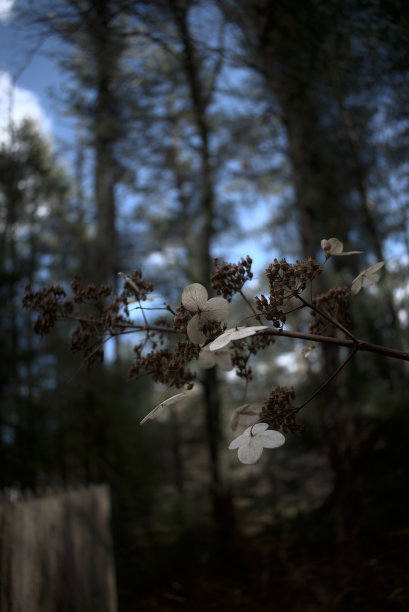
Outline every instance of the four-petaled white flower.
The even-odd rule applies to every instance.
[[[208,293],[205,287],[197,282],[189,285],[183,290],[181,300],[184,307],[194,315],[187,325],[187,333],[190,341],[195,344],[202,344],[207,340],[202,330],[205,324],[212,320],[219,322],[227,318],[230,311],[230,305],[224,298],[218,297],[208,299]]]
[[[268,423],[257,423],[249,427],[239,436],[230,443],[229,449],[238,449],[238,457],[241,462],[245,464],[253,464],[257,462],[261,456],[264,448],[276,448],[282,446],[285,441],[285,437],[280,432],[268,429]]]
[[[179,402],[186,398],[186,395],[183,393],[179,393],[165,400],[159,404],[154,408],[144,417],[140,423],[140,425],[144,424],[146,421],[154,419],[158,417],[164,410],[168,406]]]
[[[362,272],[353,280],[351,290],[352,295],[356,295],[360,291],[362,287],[369,287],[377,283],[380,279],[380,274],[376,273],[386,264],[382,261],[378,262]]]
[[[221,369],[225,371],[229,371],[233,369],[233,365],[230,353],[227,348],[223,348],[217,351],[211,351],[208,345],[201,349],[199,355],[198,360],[198,364],[200,368],[207,369],[211,368],[217,364]]]
[[[230,424],[233,431],[235,431],[238,426],[242,426],[247,427],[256,423],[259,419],[259,415],[261,411],[261,404],[257,404],[245,404],[236,408],[231,418]]]
[[[335,237],[328,239],[321,239],[321,247],[324,252],[326,260],[332,256],[343,256],[362,253],[364,251],[355,251],[343,252],[343,244],[340,240]]]
[[[270,328],[267,326],[251,326],[247,327],[240,327],[228,329],[222,334],[209,344],[210,351],[216,351],[226,346],[231,342],[237,340],[243,339],[250,336],[254,335],[258,332]]]

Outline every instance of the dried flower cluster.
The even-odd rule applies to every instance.
[[[41,335],[45,335],[49,333],[56,323],[61,308],[68,316],[72,311],[72,301],[62,301],[66,296],[64,289],[58,285],[47,286],[41,290],[33,292],[29,284],[25,289],[26,293],[23,299],[23,306],[38,311],[41,315],[33,322],[33,328],[35,332]]]
[[[251,270],[252,260],[248,255],[245,259],[243,258],[236,264],[225,262],[219,264],[217,257],[213,261],[216,268],[210,278],[212,288],[216,291],[216,293],[231,302],[233,296],[241,291],[246,281],[253,279],[253,274]]]
[[[166,311],[166,316],[161,315],[151,322],[143,302],[150,299],[154,284],[144,279],[139,268],[130,274],[119,273],[123,280],[123,292],[111,298],[112,290],[107,284],[83,286],[76,276],[71,285],[74,297],[67,299],[65,290],[58,285],[46,287],[36,292],[27,287],[23,302],[24,306],[38,312],[39,316],[32,325],[38,334],[47,334],[58,321],[75,321],[77,326],[72,335],[71,349],[82,353],[88,366],[103,359],[103,345],[107,339],[120,334],[132,332],[140,339],[134,348],[135,359],[129,371],[129,378],[134,380],[146,375],[169,388],[191,390],[199,368],[219,367],[223,371],[235,370],[236,374],[248,383],[253,377],[253,370],[249,363],[250,358],[269,345],[280,335],[304,339],[307,343],[302,352],[307,356],[318,342],[341,343],[337,336],[344,335],[341,346],[349,346],[351,350],[346,359],[309,399],[296,407],[294,388],[277,386],[266,399],[254,404],[244,404],[235,410],[231,422],[232,428],[247,427],[245,431],[232,441],[229,448],[238,450],[239,460],[245,463],[256,463],[265,448],[280,447],[286,441],[282,433],[298,433],[304,429],[297,421],[297,415],[332,379],[358,350],[370,350],[409,360],[408,354],[358,341],[348,329],[350,324],[349,301],[361,288],[370,287],[379,281],[383,262],[379,262],[360,273],[353,282],[351,291],[348,287],[335,287],[321,295],[313,295],[313,281],[323,272],[323,265],[311,258],[291,264],[284,259],[274,261],[265,271],[269,286],[269,296],[255,296],[253,303],[242,292],[245,282],[252,278],[251,258],[247,257],[236,264],[215,261],[216,268],[210,279],[211,285],[219,297],[209,297],[206,288],[199,283],[192,283],[183,289],[180,303],[173,307],[168,304],[160,308]],[[243,323],[227,328],[232,299],[238,293],[249,308],[249,316]],[[308,331],[283,330],[289,313],[305,308],[310,317]],[[335,237],[321,241],[325,262],[332,256],[351,255],[361,251],[344,252],[342,243]],[[141,422],[154,419],[169,407],[187,399],[186,393],[178,393],[157,405]],[[131,318],[130,304],[139,317]]]
[[[345,286],[331,288],[328,292],[319,295],[311,300],[311,304],[315,307],[310,312],[311,319],[309,323],[309,331],[311,334],[326,335],[331,335],[337,331],[330,319],[336,320],[345,327],[348,327],[350,323],[350,304],[351,292],[349,288]]]
[[[260,421],[267,423],[271,429],[280,429],[285,433],[289,432],[294,433],[298,433],[304,431],[304,426],[295,421],[299,409],[291,403],[295,398],[295,393],[293,388],[282,387],[278,386],[271,392],[269,397],[265,401],[262,407],[260,415]]]
[[[315,259],[309,258],[304,261],[298,261],[294,264],[290,264],[283,258],[280,262],[276,259],[266,270],[266,274],[270,290],[270,294],[267,299],[264,295],[255,298],[257,310],[269,321],[272,321],[273,326],[278,329],[282,329],[287,319],[287,314],[282,307],[290,299],[298,296],[306,289],[307,283],[311,283],[322,271],[322,267]]]

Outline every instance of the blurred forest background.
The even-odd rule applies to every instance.
[[[387,267],[379,286],[354,298],[352,317],[353,333],[367,340],[408,351],[409,177],[409,4],[402,0],[43,0],[16,3],[15,28],[24,23],[40,41],[54,36],[62,52],[55,60],[65,75],[65,87],[55,92],[55,104],[76,125],[72,141],[50,143],[30,120],[11,124],[0,148],[0,270],[1,328],[0,487],[30,488],[93,482],[110,484],[113,502],[113,530],[120,610],[226,609],[347,610],[409,610],[409,463],[408,364],[361,353],[303,414],[304,436],[288,436],[284,448],[265,452],[257,465],[243,466],[226,446],[235,434],[228,429],[231,411],[243,401],[243,380],[212,370],[199,373],[200,392],[165,421],[139,426],[140,419],[156,404],[163,388],[148,381],[126,382],[133,356],[131,336],[112,344],[103,363],[89,374],[69,348],[71,327],[62,325],[45,338],[34,335],[31,314],[21,308],[24,286],[58,282],[68,289],[74,272],[87,282],[118,284],[117,271],[128,273],[139,266],[154,283],[156,294],[176,307],[185,284],[198,281],[208,286],[213,257],[235,262],[256,250],[258,266],[248,296],[262,293],[263,267],[275,258],[316,256],[322,261],[320,239],[336,236],[349,248],[365,250],[364,255],[329,262],[322,287],[349,283],[365,267],[384,258]],[[248,391],[250,401],[262,401],[276,384],[294,386],[300,398],[312,391],[341,360],[342,351],[317,349],[308,361],[299,354],[303,345],[282,338],[253,365],[255,381]]]

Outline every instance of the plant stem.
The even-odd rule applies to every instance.
[[[301,406],[296,407],[296,411],[298,412],[317,396],[321,392],[339,373],[352,358],[359,349],[359,344],[355,344],[355,345],[350,353],[346,358],[336,369],[321,385],[307,400],[300,405]]]
[[[260,314],[256,311],[251,303],[247,298],[241,289],[239,292],[241,296],[250,308],[252,311],[256,319],[260,321]]]
[[[346,328],[336,319],[324,311],[317,308],[314,304],[309,302],[303,298],[298,294],[298,299],[303,302],[304,305],[308,307],[314,311],[333,325],[339,329],[346,335],[352,339],[355,343],[359,343],[358,342],[357,338]]]
[[[277,330],[271,328],[260,333],[271,334],[277,336],[281,336],[321,343],[332,344],[336,346],[342,346],[353,349],[356,345],[358,351],[366,351],[397,359],[409,361],[409,352],[406,352],[375,344],[359,340],[351,340],[300,332],[293,331]]]

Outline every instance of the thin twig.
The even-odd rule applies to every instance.
[[[317,308],[314,304],[309,302],[299,295],[297,297],[302,301],[304,305],[308,307],[324,318],[328,321],[333,325],[339,329],[346,335],[352,339],[355,343],[359,342],[357,338],[346,328],[336,319],[324,311]]]
[[[347,364],[352,358],[359,349],[359,344],[355,344],[352,350],[346,358],[336,369],[320,386],[307,400],[300,405],[301,406],[296,407],[296,412],[298,412],[317,396],[321,392],[339,373]]]

